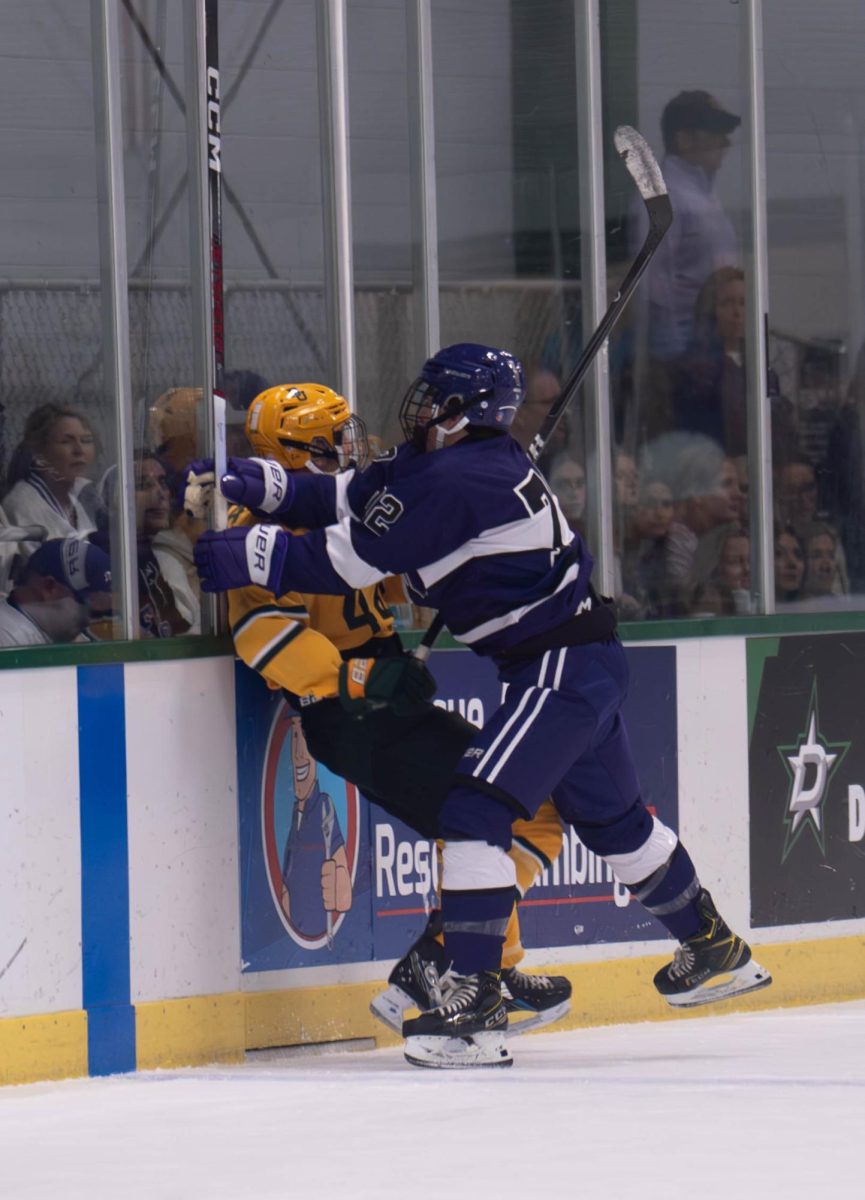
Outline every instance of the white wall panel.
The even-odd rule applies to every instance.
[[[81,889],[76,670],[45,668],[36,671],[0,671],[0,761],[3,767],[0,794],[0,1018],[81,1008],[82,1001],[81,940]]]
[[[239,932],[234,664],[230,658],[132,664],[125,667],[130,885],[131,989],[132,1002],[233,990],[239,986]]]

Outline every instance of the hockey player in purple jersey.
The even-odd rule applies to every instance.
[[[500,980],[501,945],[514,891],[514,867],[507,855],[514,815],[532,815],[548,794],[586,846],[611,864],[618,877],[680,944],[672,961],[654,977],[659,992],[674,1006],[694,1006],[770,984],[769,974],[752,961],[749,947],[725,925],[677,835],[648,812],[642,799],[620,710],[627,687],[627,662],[615,632],[615,615],[591,588],[592,558],[579,535],[570,530],[546,482],[507,431],[525,394],[522,367],[509,353],[475,344],[447,347],[427,362],[403,401],[399,417],[407,440],[391,456],[349,479],[311,476],[285,488],[279,507],[254,501],[262,486],[254,468],[241,469],[221,481],[228,498],[281,515],[312,531],[298,538],[271,524],[201,536],[195,554],[204,589],[220,591],[256,582],[278,594],[291,587],[338,594],[399,573],[416,603],[438,609],[457,641],[497,662],[505,699],[466,750],[441,814],[444,845],[442,901],[445,947],[459,983],[443,1005],[404,1023],[407,1060],[417,1065],[443,1068],[510,1064]]]

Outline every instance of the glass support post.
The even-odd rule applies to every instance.
[[[354,289],[352,250],[350,169],[348,106],[348,74],[345,0],[320,0],[317,8],[322,160],[325,225],[325,290],[329,330],[336,376],[333,382],[354,409],[356,400]]]
[[[752,578],[758,613],[773,613],[775,609],[771,418],[768,391],[768,252],[764,102],[763,24],[762,0],[746,0],[743,5],[745,68],[744,74],[749,86],[747,117],[750,133],[748,140],[752,259],[751,270],[746,273],[747,300],[746,345],[748,395],[753,398],[748,407],[748,486],[752,502],[750,507],[751,543],[755,550]]]
[[[131,379],[128,301],[128,279],[120,76],[120,53],[117,6],[113,0],[91,0],[99,217],[101,297],[105,386],[110,392],[116,417],[117,493],[117,540],[113,540],[113,588],[118,592],[123,636],[131,640],[139,636],[132,429]]]
[[[413,302],[415,315],[413,357],[419,364],[440,349],[439,281],[432,46],[430,0],[412,0],[407,9],[408,34],[410,153],[413,241]]]
[[[600,21],[598,0],[577,0],[575,12],[579,146],[581,257],[581,285],[584,345],[608,308],[605,227],[603,122],[601,95]],[[595,358],[583,387],[585,399],[577,397],[573,404],[586,404],[587,424],[587,475],[594,495],[589,533],[589,540],[596,558],[595,581],[598,591],[605,595],[613,595],[614,580],[612,459],[608,347],[606,341]]]

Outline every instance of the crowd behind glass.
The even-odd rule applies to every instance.
[[[773,513],[776,612],[821,612],[863,607],[865,588],[865,464],[863,458],[865,351],[854,345],[802,342],[792,371],[769,368],[762,399],[749,392],[746,349],[747,240],[719,197],[716,182],[743,129],[736,101],[698,90],[672,91],[661,112],[660,133],[646,131],[658,149],[674,209],[674,223],[609,346],[613,482],[612,521],[616,596],[623,621],[747,615],[754,611],[749,412],[764,398],[770,409]],[[84,368],[66,392],[55,377],[49,387],[27,382],[28,351],[21,350],[21,379],[1,399],[0,417],[0,645],[45,644],[121,636],[117,610],[117,413],[101,403],[89,358],[100,338],[94,321],[90,346],[80,346]],[[173,309],[170,291],[153,286],[155,245],[135,223],[155,176],[151,154],[164,134],[159,106],[145,106],[133,121],[133,88],[127,98],[127,230],[145,245],[139,257],[131,254],[130,333],[144,344],[135,391],[133,471],[138,637],[160,638],[197,634],[207,629],[191,550],[201,527],[182,513],[184,467],[203,450],[203,395],[190,369],[159,361],[156,314],[165,312],[165,342],[188,321],[182,280]],[[380,310],[362,309],[364,266],[358,253],[356,314],[395,312],[392,326],[375,319],[358,347],[359,407],[373,437],[388,445],[402,391],[419,364],[406,362],[408,320],[393,289],[379,286]],[[579,354],[585,334],[577,305],[571,319],[541,338],[512,321],[499,343],[524,360],[529,388],[513,434],[527,446]],[[540,465],[573,529],[588,532],[593,450],[577,404],[548,442]],[[469,295],[457,261],[450,263],[444,230],[459,208],[442,204],[442,340],[498,340],[484,322],[495,306],[496,284],[492,281],[474,311],[447,302],[448,287]],[[319,316],[310,291],[253,291],[252,302],[261,304],[248,326],[280,347],[281,361],[294,362],[284,331],[292,323],[306,335]],[[227,385],[236,436],[256,392],[308,373],[288,366],[279,379],[264,361],[229,362]],[[34,337],[75,342],[73,307],[87,308],[72,292],[63,327],[48,327],[49,315],[27,317]],[[637,199],[625,217],[628,263],[645,235],[644,211]],[[161,75],[139,46],[139,59],[124,59],[124,73],[161,84]],[[168,262],[177,277],[185,227],[178,210]],[[14,321],[3,329],[2,350],[7,363],[16,356]],[[55,296],[34,277],[26,294],[32,303]],[[226,262],[244,238],[226,222]],[[441,46],[459,14],[449,11],[436,28]],[[233,144],[228,122],[223,159],[230,174]],[[152,146],[134,132],[152,119]],[[355,237],[360,241],[365,209],[355,211]],[[821,397],[817,408],[800,403],[805,392]],[[353,160],[362,166],[365,142],[359,138]],[[226,327],[231,360],[232,310],[227,308]],[[491,236],[484,246],[497,250],[505,239]],[[264,315],[272,310],[278,323],[272,334]],[[335,385],[323,366],[319,382]]]

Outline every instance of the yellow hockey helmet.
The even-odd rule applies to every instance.
[[[311,463],[314,468],[332,471],[331,462],[338,471],[354,467],[362,468],[368,460],[369,452],[366,430],[363,421],[351,412],[345,399],[326,386],[314,383],[277,385],[262,392],[252,402],[247,412],[246,435],[257,456],[276,460],[289,470],[298,470]]]

